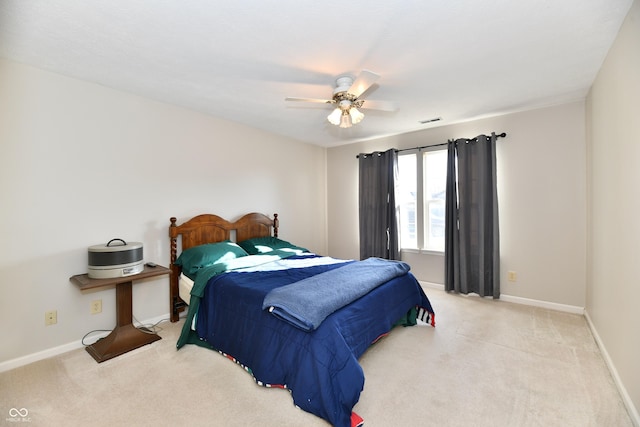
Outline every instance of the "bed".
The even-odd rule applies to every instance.
[[[357,360],[369,347],[397,325],[412,326],[421,321],[436,326],[432,305],[405,263],[376,259],[361,260],[342,260],[318,255],[278,237],[279,222],[277,213],[272,219],[260,213],[250,213],[233,222],[212,214],[199,215],[178,225],[175,217],[170,218],[170,283],[171,321],[179,321],[181,311],[188,310],[177,347],[194,344],[215,350],[243,367],[260,386],[288,389],[296,406],[320,417],[337,427],[351,427],[363,424],[363,419],[352,411],[364,386],[364,374]]]

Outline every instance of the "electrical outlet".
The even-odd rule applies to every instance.
[[[91,314],[97,314],[102,312],[102,300],[100,299],[101,300],[96,300],[92,301],[91,306]]]
[[[517,273],[514,271],[508,271],[508,281],[512,282],[516,282],[517,278]]]
[[[53,311],[49,311],[45,312],[45,325],[52,325],[57,323],[57,311],[55,310],[51,310]]]

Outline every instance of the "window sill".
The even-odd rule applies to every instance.
[[[439,251],[422,249],[406,248],[401,248],[401,253],[423,254],[425,255],[444,256],[444,252],[443,251]]]

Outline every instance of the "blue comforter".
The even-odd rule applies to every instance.
[[[365,295],[328,315],[316,329],[306,332],[279,319],[262,309],[263,300],[270,291],[343,266],[345,262],[309,255],[271,261],[263,257],[264,262],[256,262],[254,268],[233,270],[223,273],[210,271],[205,285],[199,275],[193,290],[188,317],[178,344],[178,348],[187,343],[195,343],[213,348],[230,356],[247,368],[258,382],[266,385],[281,386],[290,390],[295,404],[304,410],[320,416],[336,427],[350,426],[352,409],[358,401],[364,385],[364,374],[357,360],[376,339],[390,331],[394,324],[416,306],[432,314],[431,304],[412,274],[406,273],[374,288]],[[195,332],[190,330],[191,322],[197,311]],[[253,262],[245,259],[244,264]]]

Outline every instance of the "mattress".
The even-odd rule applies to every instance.
[[[190,293],[194,285],[194,281],[192,280],[182,273],[181,272],[179,279],[178,285],[179,289],[179,296],[185,303],[190,304]]]

